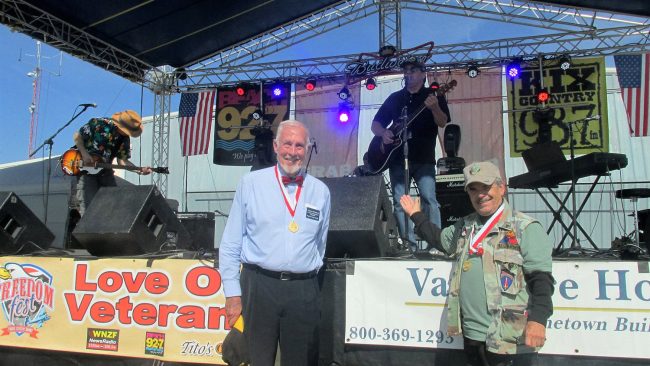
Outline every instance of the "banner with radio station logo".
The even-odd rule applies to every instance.
[[[225,304],[220,273],[210,264],[200,260],[107,258],[86,260],[77,258],[29,257],[4,257],[0,264],[0,288],[2,320],[0,320],[0,346],[157,360],[169,362],[222,364],[222,344],[226,335]]]
[[[523,151],[527,150],[535,143],[551,140],[560,144],[565,154],[569,154],[572,141],[576,155],[598,152],[608,152],[609,145],[608,139],[607,96],[605,77],[605,68],[604,57],[593,58],[573,59],[568,70],[562,70],[557,60],[543,60],[541,79],[539,62],[533,61],[522,65],[520,76],[511,80],[506,76],[510,142],[510,157],[519,157]],[[541,89],[540,84],[550,93],[549,101],[543,105],[537,101],[537,94]]]
[[[262,134],[268,135],[269,130],[274,132],[281,121],[289,118],[291,91],[291,83],[276,83],[263,86],[263,93],[258,85],[245,85],[234,88],[219,88],[217,94],[216,121],[215,125],[213,163],[221,165],[234,166],[246,166],[253,165],[257,160],[256,137]],[[263,119],[258,121],[252,116],[261,111]]]

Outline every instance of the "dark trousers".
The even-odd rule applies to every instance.
[[[107,169],[96,175],[88,175],[84,174],[79,176],[77,181],[76,194],[77,201],[79,205],[79,212],[80,216],[83,216],[88,207],[100,188],[108,186],[115,186],[117,185],[113,170],[111,169]]]
[[[320,318],[319,295],[318,281],[316,277],[292,280],[283,280],[270,277],[264,274],[244,267],[241,274],[242,299],[244,323],[244,334],[248,343],[252,366],[274,366],[277,348],[279,341],[281,366],[308,366],[317,365],[318,355],[318,326]]]
[[[513,354],[498,354],[490,352],[486,350],[485,342],[477,341],[466,338],[464,338],[464,351],[467,358],[467,366],[533,366],[537,365],[537,353]]]

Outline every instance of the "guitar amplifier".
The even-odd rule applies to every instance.
[[[191,238],[191,242],[190,249],[195,250],[203,249],[207,251],[215,251],[215,245],[214,241],[215,233],[215,212],[178,212],[176,215],[178,219],[189,233]]]
[[[440,206],[441,219],[442,227],[451,226],[460,218],[472,213],[474,210],[468,195],[464,189],[464,174],[450,174],[446,175],[436,175],[436,194],[437,200]]]

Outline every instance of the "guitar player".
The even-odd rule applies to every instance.
[[[409,117],[424,105],[426,108],[422,110],[408,126],[408,133],[409,183],[413,178],[417,185],[422,201],[426,203],[428,217],[430,221],[440,227],[441,221],[439,206],[435,194],[435,175],[436,171],[435,148],[438,131],[438,127],[443,127],[451,120],[448,106],[444,96],[432,94],[430,88],[425,88],[426,73],[424,64],[413,58],[402,63],[405,84],[404,88],[391,94],[380,107],[373,120],[371,128],[374,135],[382,138],[383,144],[388,148],[398,138],[394,134],[395,126],[399,123],[405,107]],[[387,164],[389,171],[394,205],[394,213],[396,217],[401,237],[408,239],[411,250],[416,250],[415,234],[412,229],[408,229],[408,235],[404,235],[406,224],[404,214],[398,199],[405,194],[405,183],[404,154],[403,149],[400,145],[390,156]]]
[[[76,132],[73,137],[74,142],[83,160],[83,164],[91,166],[98,160],[104,163],[109,163],[116,158],[118,165],[127,166],[135,166],[130,160],[130,138],[138,138],[143,133],[143,127],[140,115],[131,109],[113,114],[111,118],[102,117],[91,119]],[[78,176],[76,197],[79,205],[79,213],[82,217],[86,209],[96,194],[100,187],[117,185],[113,169],[105,169],[96,175],[82,174]],[[142,167],[134,171],[142,175],[149,175],[153,170],[149,167]]]

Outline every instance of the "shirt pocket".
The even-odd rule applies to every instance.
[[[494,260],[497,266],[500,287],[502,294],[511,295],[513,296],[518,294],[523,287],[524,282],[523,263],[523,258],[520,252],[517,248],[499,248],[494,251]]]

